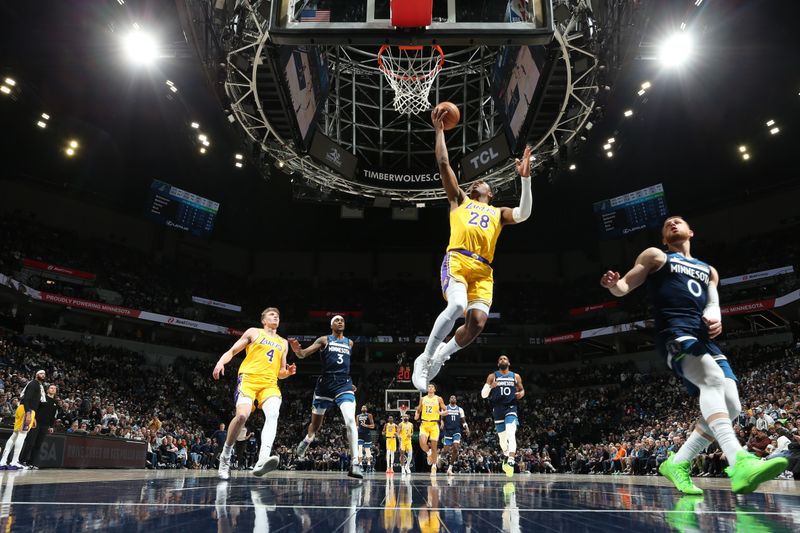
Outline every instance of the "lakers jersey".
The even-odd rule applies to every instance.
[[[501,219],[501,209],[468,198],[455,209],[450,212],[450,238],[447,250],[463,250],[477,254],[491,263],[494,255],[496,242],[502,228]]]
[[[399,432],[402,440],[410,440],[412,437],[414,429],[413,428],[413,424],[409,422],[401,422]]]
[[[255,341],[250,344],[246,347],[246,356],[239,368],[238,374],[246,374],[259,375],[277,383],[278,373],[281,367],[282,362],[286,345],[286,341],[281,336],[268,334],[263,330],[259,330],[259,334]]]
[[[439,408],[439,397],[437,396],[430,397],[425,395],[422,399],[422,410],[421,419],[424,421],[439,421],[440,417]]]
[[[397,432],[397,425],[393,423],[389,424],[388,422],[385,427],[385,437],[388,439],[396,438]]]

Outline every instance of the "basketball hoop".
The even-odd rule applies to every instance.
[[[438,44],[428,47],[422,46],[400,46],[382,45],[377,56],[378,66],[395,92],[393,104],[397,112],[407,114],[417,114],[430,108],[428,97],[434,80],[444,65],[444,52]],[[430,48],[429,54],[424,48]]]
[[[399,404],[400,416],[401,420],[404,415],[406,415],[409,409],[408,405],[402,404],[400,406]]]

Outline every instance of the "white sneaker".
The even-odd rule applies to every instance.
[[[429,381],[430,358],[427,354],[423,353],[414,360],[414,366],[412,376],[412,383],[416,389],[417,389],[422,393],[427,393],[427,389]]]
[[[264,460],[259,460],[252,471],[254,475],[259,477],[265,474],[274,470],[278,467],[280,460],[278,456],[271,456]]]
[[[449,475],[453,475],[453,466],[451,465],[449,465],[447,470],[447,474]]]
[[[437,472],[437,468],[435,464],[431,466],[431,475],[435,475]]]
[[[230,476],[230,456],[226,458],[224,454],[220,454],[219,463],[218,473],[218,477],[223,480],[228,480]]]
[[[432,355],[427,377],[429,381],[436,377],[447,360],[448,361],[450,358],[450,356],[443,356],[441,353],[444,348],[446,344],[443,341],[436,349],[433,356]]]

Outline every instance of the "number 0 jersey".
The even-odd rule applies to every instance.
[[[659,269],[647,277],[647,288],[650,301],[654,309],[655,325],[658,332],[666,330],[679,330],[685,332],[704,333],[707,329],[703,327],[702,314],[708,300],[708,292],[711,276],[711,266],[697,259],[689,259],[677,252],[668,252],[666,256],[666,263]]]
[[[246,355],[244,360],[239,367],[238,373],[243,374],[260,375],[277,384],[278,373],[281,367],[282,361],[287,344],[285,339],[277,335],[269,335],[261,328],[255,341],[249,344],[246,348]]]
[[[455,209],[450,212],[450,238],[447,250],[465,250],[479,255],[491,263],[494,255],[496,242],[502,228],[500,209],[478,201],[467,198]]]

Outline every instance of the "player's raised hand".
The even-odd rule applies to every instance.
[[[609,289],[615,286],[619,281],[621,276],[618,272],[608,271],[600,278],[600,283],[604,288]]]
[[[289,338],[288,340],[291,350],[292,348],[293,353],[297,354],[302,348],[298,340],[294,338]]]
[[[297,364],[292,363],[291,365],[287,365],[287,370],[289,373],[289,375],[295,375],[297,370],[296,365]]]
[[[217,362],[213,371],[213,377],[216,381],[217,380],[219,379],[221,375],[224,375],[224,364],[221,362]]]
[[[531,157],[532,149],[530,145],[526,145],[521,159],[516,159],[515,161],[516,169],[519,175],[523,177],[530,177],[531,173],[530,162]]]
[[[722,324],[720,320],[705,318],[707,317],[703,317],[703,321],[704,321],[708,328],[709,338],[714,339],[722,333]]]
[[[432,123],[436,131],[444,129],[444,119],[448,112],[446,108],[435,107],[431,115]]]

